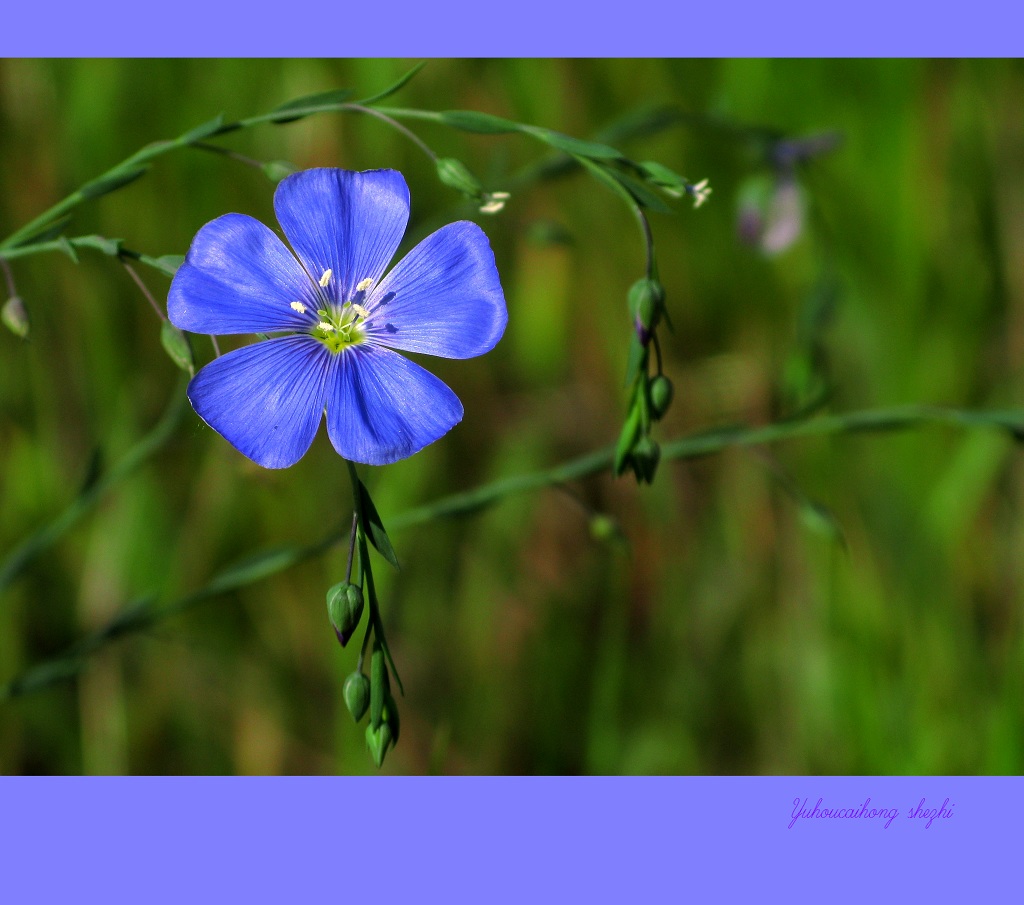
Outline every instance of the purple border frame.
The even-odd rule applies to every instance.
[[[177,0],[168,6],[149,6],[135,0],[106,0],[101,4],[52,0],[45,4],[26,4],[11,0],[0,30],[0,56],[281,57],[612,56],[616,57],[871,56],[1019,56],[1024,50],[1009,0],[976,0],[959,12],[922,0],[863,0],[833,5],[819,0],[723,0],[713,3],[681,3],[676,0],[640,0],[624,6],[577,0],[520,0],[506,6],[487,6],[478,0],[402,1],[380,5],[329,0],[307,0],[269,7],[235,0]]]
[[[107,901],[309,901],[310,895],[366,893],[391,900],[521,901],[524,897],[575,901],[640,900],[659,894],[671,900],[711,894],[720,902],[780,889],[793,898],[863,899],[971,895],[1016,887],[1017,814],[1024,802],[1024,780],[1014,778],[924,777],[254,779],[214,778],[0,778],[0,892],[14,902],[100,897]],[[114,0],[103,5],[59,2],[5,11],[0,48],[3,56],[536,56],[1018,56],[1024,46],[1009,22],[1009,0],[975,0],[967,14],[942,13],[931,3],[869,0],[844,7],[797,0],[681,5],[664,0],[630,5],[634,30],[588,6],[524,0],[498,22],[481,22],[481,3],[420,3],[398,10],[318,0],[280,8],[296,27],[280,28],[253,5],[176,0],[173,10]],[[950,816],[907,818],[924,798],[924,812],[947,806]],[[793,818],[794,810],[814,811],[843,816]],[[899,811],[891,821],[873,810]],[[336,27],[307,27],[318,20]]]
[[[14,902],[90,901],[94,892],[106,902],[258,901],[309,902],[316,893],[347,897],[357,891],[388,901],[577,902],[690,900],[696,895],[727,903],[780,890],[796,900],[890,900],[896,897],[985,900],[985,893],[1017,888],[1019,835],[1016,815],[1024,799],[1024,780],[989,778],[798,777],[636,778],[432,778],[428,779],[218,778],[17,778],[0,780],[0,859],[4,899]],[[793,822],[798,806],[809,816]]]

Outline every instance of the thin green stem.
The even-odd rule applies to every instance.
[[[351,528],[346,570],[346,582],[351,583],[354,555],[356,543],[356,537],[358,525],[358,514],[354,509]]]
[[[197,149],[227,157],[230,159],[256,169],[262,169],[265,164],[231,149],[218,145],[211,144],[206,142],[195,142],[190,145]]]
[[[406,127],[381,111],[376,109],[355,104],[347,104],[345,110],[365,114],[383,121],[398,131],[419,147],[430,159],[436,161],[437,155],[431,148],[414,133]]]
[[[55,240],[35,243],[15,248],[0,247],[0,264],[6,267],[6,261],[41,253],[56,252],[67,254],[69,245],[72,250],[86,249],[121,258],[126,258],[137,261],[159,271],[167,276],[173,276],[174,270],[163,260],[133,250],[118,244],[116,252],[104,250],[101,237],[93,236],[81,236],[70,238],[63,237]]]
[[[153,309],[160,320],[165,321],[167,317],[133,267],[123,260],[122,265],[136,284]]]
[[[12,297],[16,295],[16,289],[13,277],[13,274],[9,265],[3,257],[0,257],[0,268],[3,272],[9,296]]]
[[[653,236],[648,218],[638,203],[633,206],[634,215],[638,221],[645,246],[645,253],[646,257],[645,266],[645,272],[648,279],[652,280],[656,279],[656,273],[655,254]]]

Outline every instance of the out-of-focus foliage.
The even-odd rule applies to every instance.
[[[1024,470],[1011,437],[934,428],[910,433],[811,439],[683,463],[663,461],[651,488],[605,475],[568,488],[513,497],[478,515],[392,532],[403,570],[378,569],[390,642],[405,685],[401,742],[385,762],[385,773],[1015,773],[1024,769],[1022,588]],[[431,61],[389,104],[433,110],[474,109],[591,140],[624,115],[661,103],[694,115],[658,132],[620,142],[630,155],[712,183],[710,201],[651,216],[672,330],[660,334],[675,401],[658,430],[664,439],[730,421],[770,422],[816,400],[837,411],[909,402],[988,408],[1021,407],[1024,345],[1024,65],[1005,61],[437,61]],[[622,202],[579,170],[520,186],[498,216],[482,216],[438,180],[435,165],[403,136],[368,116],[326,115],[234,133],[218,141],[259,162],[403,170],[412,190],[411,242],[447,220],[475,216],[489,233],[509,302],[509,330],[492,355],[431,366],[464,400],[466,419],[451,435],[408,461],[366,473],[381,518],[507,474],[530,471],[614,442],[624,413],[629,287],[643,271],[643,245]],[[338,647],[324,608],[324,590],[344,577],[344,545],[243,591],[226,593],[99,653],[77,680],[0,703],[0,771],[7,773],[330,773],[374,770],[341,692],[359,652]],[[223,565],[273,543],[311,543],[352,517],[347,475],[323,433],[299,466],[275,473],[252,466],[189,413],[169,443],[0,595],[0,683],[64,648],[143,594],[172,599],[204,585]],[[117,260],[82,250],[79,265],[55,253],[10,262],[31,326],[28,340],[0,333],[0,556],[63,510],[95,469],[114,462],[155,423],[179,381],[149,304]],[[366,96],[396,80],[415,61],[19,61],[0,61],[0,234],[5,235],[148,142],[177,135],[224,112],[229,119],[265,112],[294,97],[348,86]],[[70,235],[107,235],[151,256],[182,255],[201,224],[231,210],[272,222],[272,184],[261,171],[225,157],[185,149],[165,156],[133,184],[78,208]],[[768,256],[738,240],[737,212],[752,177],[772,178],[748,126],[795,136],[837,131],[843,142],[799,171],[802,233],[787,249]],[[429,123],[406,122],[442,156],[464,161],[488,190],[502,190],[546,151],[521,135],[470,135]],[[170,282],[155,270],[138,271],[159,301]],[[194,337],[200,364],[212,352]]]

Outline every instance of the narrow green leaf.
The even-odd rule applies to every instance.
[[[115,170],[84,185],[79,191],[80,195],[87,200],[95,199],[124,187],[145,174],[149,168],[148,164],[123,170]]]
[[[174,276],[178,269],[186,258],[182,255],[173,255],[169,254],[160,256],[152,261],[153,265],[170,276]]]
[[[426,64],[425,60],[415,66],[389,87],[378,93],[356,102],[363,106],[369,106],[395,94],[405,86],[411,79],[417,75]]]
[[[345,88],[332,90],[318,93],[287,102],[274,109],[270,113],[282,115],[272,117],[271,122],[282,124],[293,122],[310,115],[308,108],[317,108],[343,104],[354,93],[352,89]]]
[[[83,657],[73,655],[64,657],[52,659],[30,668],[0,688],[0,700],[10,699],[36,692],[68,679],[74,678],[83,668]]]
[[[659,187],[678,190],[680,194],[684,193],[688,184],[684,178],[667,167],[655,161],[648,161],[639,164],[639,168],[646,180]]]
[[[482,134],[498,134],[524,131],[521,125],[505,118],[475,111],[455,111],[444,111],[438,114],[439,120],[445,124],[464,131]]]
[[[640,407],[634,404],[631,409],[622,429],[616,446],[614,462],[614,472],[616,476],[621,475],[625,469],[627,461],[633,450],[639,435],[641,423]]]
[[[376,644],[371,656],[370,683],[370,725],[375,729],[380,727],[382,720],[382,714],[387,690],[386,686],[387,674],[383,649]]]
[[[247,585],[279,572],[300,561],[303,555],[302,550],[291,546],[284,546],[267,549],[247,558],[217,574],[203,591],[208,596]]]
[[[384,718],[387,725],[390,728],[392,737],[392,745],[398,744],[400,733],[400,719],[397,704],[392,696],[389,692],[386,696],[384,704]]]
[[[194,357],[192,348],[187,335],[169,321],[163,321],[161,329],[161,341],[164,349],[177,366],[191,375],[194,375]]]
[[[673,209],[638,179],[616,169],[607,168],[607,172],[622,185],[635,201],[643,207],[659,213],[672,213]]]
[[[41,227],[38,231],[31,234],[26,238],[22,239],[15,244],[14,247],[24,247],[50,241],[58,237],[63,232],[64,228],[72,219],[72,215],[68,214],[63,216],[56,220]]]
[[[552,130],[535,127],[531,127],[524,130],[552,147],[574,156],[581,156],[589,158],[613,160],[623,159],[623,155],[616,149],[606,144],[578,139]]]
[[[624,386],[628,387],[632,386],[638,377],[646,362],[648,354],[648,350],[643,346],[634,328],[631,332],[626,373],[626,378]]]
[[[679,124],[681,120],[681,111],[674,106],[658,105],[656,106],[645,106],[629,111],[616,120],[601,129],[595,136],[599,141],[617,144],[629,140],[646,137],[659,133],[668,128]]]
[[[121,246],[123,243],[123,239],[112,239],[97,235],[78,237],[75,241],[76,246],[92,248],[110,256],[116,257],[120,255]]]
[[[220,113],[213,119],[198,126],[181,136],[181,141],[185,143],[190,143],[200,141],[203,139],[219,133],[224,125],[224,114]]]
[[[377,511],[364,483],[359,479],[360,502],[365,523],[369,530],[368,539],[381,555],[392,565],[397,569],[400,569],[399,562]]]
[[[617,194],[632,208],[636,205],[636,201],[621,183],[613,177],[606,166],[599,164],[584,156],[572,155],[593,177]]]
[[[60,250],[70,258],[75,264],[79,263],[78,256],[73,246],[63,234],[57,240]]]

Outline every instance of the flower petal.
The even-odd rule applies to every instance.
[[[168,311],[171,322],[182,330],[218,335],[307,329],[315,320],[318,292],[299,263],[276,234],[259,221],[242,214],[227,214],[205,225],[195,237],[184,262],[177,271],[168,293]],[[304,315],[290,307],[292,302],[302,302],[309,311]]]
[[[312,442],[323,416],[325,393],[333,359],[326,347],[308,335],[297,335],[258,342],[223,355],[203,367],[189,384],[188,397],[199,416],[243,454],[264,468],[282,468],[294,464],[305,454]]]
[[[279,185],[274,196],[275,212],[287,238],[311,277],[318,282],[327,270],[332,271],[332,280],[324,290],[328,298],[338,302],[351,301],[359,284],[368,278],[375,282],[382,276],[401,242],[409,218],[409,190],[404,178],[398,171],[386,169],[358,172],[326,168],[315,168],[288,176]]]
[[[441,228],[422,241],[405,256],[370,295],[364,304],[371,314],[366,335],[371,342],[393,348],[451,358],[468,358],[483,354],[493,348],[503,334],[507,321],[507,310],[492,251],[486,236],[479,226],[469,221],[459,221]]]
[[[463,407],[456,395],[439,379],[411,361],[389,350],[364,343],[345,350],[339,357],[327,403],[327,421],[329,437],[338,453],[349,460],[374,465],[388,464],[410,456],[441,437],[462,419]]]

